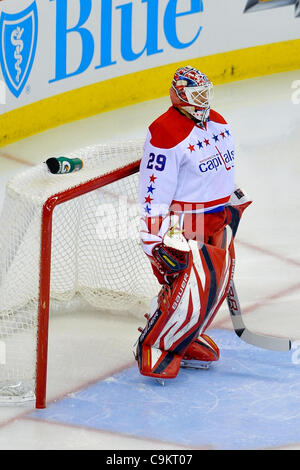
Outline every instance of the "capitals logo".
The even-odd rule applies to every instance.
[[[199,162],[199,169],[201,173],[205,173],[212,170],[218,171],[221,167],[225,167],[226,171],[230,171],[234,166],[234,150],[227,150],[227,151],[223,156],[222,154],[218,148],[216,147],[218,153],[211,157],[206,158],[203,160]]]
[[[26,84],[31,71],[35,56],[36,50],[38,30],[38,14],[35,0],[30,6],[21,12],[14,14],[2,12],[0,20],[1,50],[0,48],[0,60],[3,76],[9,89],[14,96],[18,98],[22,92]]]

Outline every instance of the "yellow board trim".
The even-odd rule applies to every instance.
[[[29,136],[63,124],[92,116],[97,114],[137,103],[162,97],[168,95],[172,77],[176,68],[187,63],[199,69],[208,75],[215,85],[248,78],[286,71],[299,69],[300,45],[300,39],[288,41],[225,52],[203,57],[196,58],[153,68],[114,78],[54,96],[14,110],[0,116],[0,147]]]

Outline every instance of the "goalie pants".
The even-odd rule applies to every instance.
[[[157,377],[174,378],[178,374],[181,360],[188,346],[201,334],[208,328],[226,297],[233,271],[235,258],[234,249],[234,236],[236,232],[240,217],[239,211],[229,205],[220,213],[205,215],[205,230],[202,234],[202,239],[187,239],[190,247],[188,268],[182,272],[169,284],[164,283],[152,310],[151,315],[145,328],[139,338],[137,349],[137,358],[141,374]],[[186,237],[186,226],[184,233]]]

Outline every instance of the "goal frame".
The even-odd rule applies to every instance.
[[[42,212],[41,231],[40,264],[39,294],[38,311],[37,342],[36,371],[35,396],[35,407],[38,409],[46,408],[47,376],[48,352],[49,315],[50,299],[51,267],[51,256],[52,228],[53,212],[56,206],[117,181],[121,179],[138,173],[141,161],[140,159],[112,171],[59,193],[54,194],[47,199],[43,206]],[[64,177],[60,175],[57,177]]]

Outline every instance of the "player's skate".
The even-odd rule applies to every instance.
[[[181,368],[205,369],[209,369],[211,363],[219,359],[219,348],[215,343],[208,335],[202,334],[188,347],[181,362]]]

